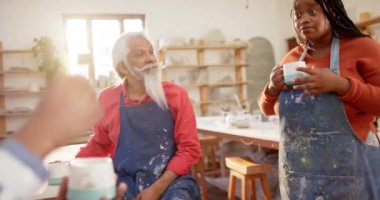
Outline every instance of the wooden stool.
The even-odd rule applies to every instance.
[[[200,160],[196,164],[192,166],[191,171],[193,176],[197,181],[200,185],[201,186],[201,190],[202,200],[207,200],[208,193],[207,192],[207,186],[205,178],[204,167],[203,156],[202,154]]]
[[[214,136],[209,135],[205,134],[198,134],[200,142],[201,148],[201,152],[203,155],[202,160],[203,158],[204,165],[205,163],[204,168],[206,175],[220,175],[220,170],[219,165],[216,154],[217,148],[219,148],[219,145],[220,139]]]
[[[199,133],[199,138],[201,146],[201,156],[200,160],[196,164],[192,166],[192,171],[193,177],[197,180],[201,187],[202,196],[202,200],[207,200],[208,193],[207,192],[206,174],[208,174],[212,175],[216,173],[214,168],[217,168],[216,149],[219,144],[220,139],[217,138],[217,137],[200,134]],[[209,162],[211,166],[206,167],[206,166]],[[206,162],[207,159],[207,164]]]
[[[260,164],[252,162],[249,158],[243,157],[226,157],[226,165],[230,170],[229,186],[228,197],[229,200],[234,200],[235,198],[236,178],[241,179],[241,189],[242,193],[241,195],[241,199],[244,200],[248,199],[249,191],[251,194],[251,199],[256,200],[256,193],[255,180],[256,178],[260,180],[263,189],[264,195],[264,200],[271,200],[271,197],[269,185],[266,175],[266,173],[272,171],[272,166],[267,164]]]

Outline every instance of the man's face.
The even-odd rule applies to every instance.
[[[134,38],[129,41],[128,45],[130,50],[127,56],[127,60],[129,65],[138,69],[142,69],[145,65],[149,64],[153,64],[157,62],[157,60],[154,54],[153,48],[150,42],[147,40],[143,38]]]
[[[149,41],[143,38],[131,38],[128,43],[130,51],[127,55],[127,61],[128,66],[122,66],[125,68],[122,70],[128,70],[131,75],[143,81],[147,94],[162,108],[167,108],[166,98],[161,82],[161,70],[158,66],[157,60],[154,54],[153,48]],[[124,73],[127,74],[127,72]]]

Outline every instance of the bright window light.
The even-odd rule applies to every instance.
[[[84,54],[89,53],[87,40],[88,42],[87,36],[86,21],[81,19],[69,19],[71,20],[67,20],[67,30],[66,32],[69,57],[69,68],[70,74],[76,75],[80,75],[87,78],[88,80],[88,68],[87,64],[78,64],[78,55],[80,54]]]

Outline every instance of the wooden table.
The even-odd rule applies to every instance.
[[[226,125],[223,121],[223,116],[212,116],[210,117],[197,117],[197,127],[198,133],[206,134],[241,142],[248,145],[255,145],[275,149],[279,149],[280,131],[278,121],[271,121],[263,122],[257,118],[252,116],[250,122],[250,128],[239,128],[232,126]]]
[[[278,150],[279,146],[280,136],[280,129],[278,120],[270,120],[266,122],[261,121],[259,117],[250,116],[250,124],[249,128],[239,128],[225,124],[223,116],[212,116],[210,117],[197,117],[197,129],[199,134],[203,134],[210,135],[220,138],[229,139],[229,140],[241,142],[248,145],[255,145],[269,148]],[[229,178],[228,178],[224,162],[224,154],[220,160],[220,169],[221,177],[205,177],[206,182],[215,186],[223,190],[228,191]],[[240,185],[236,188],[236,192],[235,194],[239,197],[241,197],[240,190]]]

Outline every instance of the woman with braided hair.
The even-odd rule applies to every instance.
[[[380,46],[368,36],[363,34],[348,17],[343,4],[341,0],[294,0],[291,16],[299,45],[286,54],[280,65],[275,66],[270,75],[270,80],[259,97],[258,103],[263,113],[267,115],[279,114],[281,125],[281,135],[279,157],[280,188],[282,199],[349,199],[372,200],[380,199],[380,147],[374,124],[375,117],[380,115]],[[296,78],[288,85],[284,83],[283,64],[301,60],[305,61],[306,66],[296,70],[306,73],[306,77]]]

